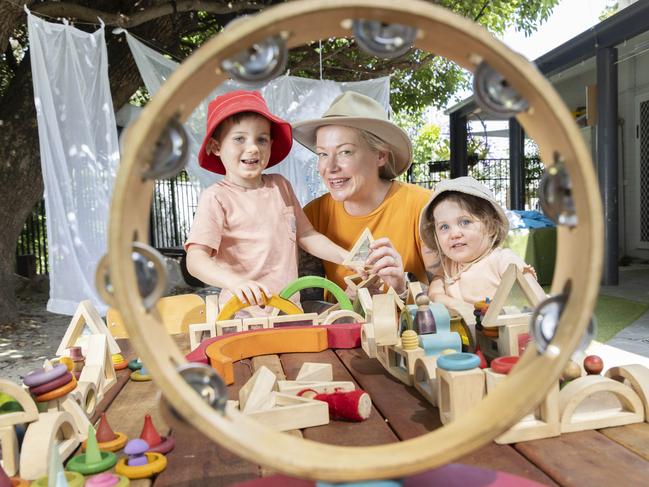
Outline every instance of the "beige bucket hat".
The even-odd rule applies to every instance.
[[[388,119],[387,113],[377,101],[365,95],[351,91],[347,91],[336,98],[321,118],[299,122],[293,124],[293,138],[313,152],[316,152],[316,132],[319,127],[330,125],[339,125],[366,130],[378,137],[392,147],[395,159],[395,170],[397,176],[406,171],[412,162],[412,147],[410,139],[406,132]]]
[[[506,238],[509,228],[509,221],[502,207],[497,203],[493,194],[486,186],[469,176],[465,176],[456,178],[443,180],[437,184],[431,198],[421,212],[419,227],[420,236],[427,247],[432,250],[437,251],[437,243],[435,237],[434,228],[432,215],[429,214],[433,203],[442,193],[451,191],[463,193],[475,196],[483,199],[495,209],[500,221],[500,227],[498,233],[495,238],[496,242],[501,243]]]

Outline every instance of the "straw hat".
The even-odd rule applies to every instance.
[[[316,132],[319,127],[330,125],[340,125],[364,130],[373,134],[389,145],[394,153],[395,161],[395,170],[397,176],[406,171],[411,164],[412,156],[412,147],[409,136],[405,131],[389,120],[386,112],[376,100],[357,92],[347,91],[336,98],[321,118],[299,122],[293,124],[293,138],[313,152],[316,152]]]
[[[267,168],[275,165],[283,160],[290,152],[292,145],[292,134],[291,125],[287,122],[271,113],[263,97],[259,92],[253,91],[235,90],[215,98],[208,106],[206,134],[198,154],[199,164],[203,168],[218,174],[225,174],[225,168],[220,157],[212,153],[207,154],[206,147],[216,128],[227,118],[238,113],[247,112],[254,112],[268,119],[271,124],[271,137],[273,141],[269,161]]]
[[[442,193],[452,191],[472,195],[483,199],[492,206],[495,210],[500,222],[498,233],[495,238],[495,242],[502,242],[507,235],[509,228],[509,221],[502,207],[497,203],[493,194],[486,186],[469,176],[465,176],[456,178],[443,180],[437,184],[431,198],[422,211],[420,217],[419,230],[422,240],[429,249],[437,251],[438,250],[434,232],[433,218],[429,211],[433,203]]]

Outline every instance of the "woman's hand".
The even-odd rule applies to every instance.
[[[379,275],[387,285],[393,288],[399,295],[406,291],[406,282],[402,259],[400,255],[394,248],[389,239],[384,237],[376,240],[370,245],[371,252],[366,262],[366,267],[370,273]]]
[[[256,305],[260,306],[264,305],[271,296],[271,293],[267,286],[255,281],[242,281],[228,289],[243,303],[247,303],[251,305]]]

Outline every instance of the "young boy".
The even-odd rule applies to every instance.
[[[226,176],[202,192],[192,227],[185,245],[189,273],[206,283],[223,289],[218,300],[221,306],[234,294],[244,303],[263,305],[266,298],[278,293],[288,284],[297,278],[297,246],[322,259],[340,264],[349,253],[314,230],[304,213],[288,181],[279,174],[262,174],[265,169],[281,162],[289,154],[292,144],[292,130],[290,124],[272,114],[259,92],[235,91],[218,97],[209,104],[206,135],[199,153],[199,164],[206,169]],[[293,300],[299,302],[297,295]]]

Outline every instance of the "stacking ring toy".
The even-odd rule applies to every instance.
[[[133,371],[135,371],[141,369],[142,365],[142,361],[138,358],[137,358],[128,362],[128,368]]]
[[[514,365],[518,362],[519,358],[518,356],[504,356],[502,357],[498,357],[491,361],[490,366],[493,372],[503,374],[508,374]]]
[[[45,402],[56,399],[62,397],[70,392],[76,388],[77,384],[76,378],[72,377],[72,379],[66,384],[58,388],[37,396],[34,398],[38,402]]]
[[[279,294],[280,297],[287,300],[291,298],[294,294],[305,289],[316,288],[320,288],[329,291],[334,297],[342,310],[353,311],[353,305],[349,297],[345,294],[344,290],[332,281],[320,276],[302,276],[285,287]]]
[[[234,296],[226,302],[218,316],[216,321],[227,320],[236,314],[235,313],[252,305],[248,303],[242,303],[237,296]],[[302,310],[292,302],[275,295],[267,299],[264,305],[274,307],[287,314],[301,314]]]
[[[30,388],[29,390],[32,395],[37,396],[51,391],[69,383],[72,379],[72,375],[70,372],[66,372],[65,374],[53,380],[42,385]]]
[[[64,471],[67,483],[69,487],[84,487],[84,477],[80,473],[69,471]],[[31,483],[31,487],[48,487],[49,483],[49,476],[45,476],[38,479]],[[29,484],[25,481],[22,481],[25,483],[15,484],[12,483],[12,487],[19,487],[26,486]]]
[[[66,469],[72,471],[85,475],[90,475],[106,471],[115,465],[117,460],[115,453],[104,451],[99,451],[100,455],[100,460],[92,463],[86,463],[86,459],[87,453],[77,455],[71,458],[66,465]]]
[[[63,375],[68,371],[66,366],[63,364],[57,364],[50,370],[46,371],[42,369],[37,369],[31,372],[26,376],[24,377],[23,382],[27,387],[36,387],[51,381]]]
[[[121,475],[115,475],[111,473],[105,472],[87,478],[86,482],[84,487],[128,487],[130,483],[129,479]]]
[[[437,366],[442,369],[452,371],[461,371],[473,369],[480,366],[480,359],[477,354],[460,352],[458,353],[440,355],[437,360]]]
[[[167,465],[167,460],[165,456],[159,453],[149,452],[145,452],[148,462],[146,465],[136,466],[129,466],[127,463],[127,458],[125,457],[120,458],[115,468],[115,472],[130,479],[141,479],[150,477],[164,470]]]
[[[109,227],[109,287],[109,301],[122,314],[131,342],[151,372],[170,406],[196,429],[229,450],[250,461],[291,476],[331,482],[344,482],[403,477],[439,466],[470,453],[506,431],[545,397],[584,335],[597,298],[603,260],[603,215],[597,180],[589,152],[574,121],[558,94],[535,66],[505,46],[482,27],[439,6],[414,0],[299,0],[270,7],[259,14],[229,25],[224,31],[202,45],[168,79],[126,131],[122,158],[114,188]],[[138,282],[148,278],[133,265],[134,248],[147,238],[150,208],[155,180],[142,175],[165,162],[154,149],[157,141],[168,142],[171,132],[220,84],[228,78],[223,63],[249,51],[252,45],[261,45],[268,39],[282,41],[291,49],[324,38],[347,38],[365,35],[364,44],[381,44],[363,24],[392,24],[413,30],[412,44],[419,49],[445,57],[472,72],[488,86],[477,85],[485,107],[493,94],[497,105],[515,107],[514,115],[525,131],[538,144],[545,167],[543,201],[549,204],[559,225],[557,232],[557,260],[551,294],[563,298],[553,309],[543,301],[535,311],[538,323],[549,324],[546,343],[527,348],[514,372],[461,419],[422,436],[397,443],[367,447],[349,447],[318,443],[275,432],[230,406],[220,409],[221,401],[203,401],[210,393],[220,394],[218,376],[209,369],[187,375],[186,359],[166,331],[159,315],[142,299]],[[190,382],[201,373],[203,382]],[[506,98],[512,93],[513,105]]]

